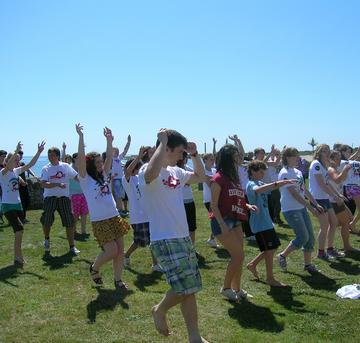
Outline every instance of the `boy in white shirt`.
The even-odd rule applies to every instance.
[[[185,183],[197,183],[205,181],[205,172],[201,161],[196,149],[195,143],[188,143],[185,137],[173,130],[161,129],[158,134],[157,148],[149,163],[142,168],[139,177],[139,182],[144,193],[145,202],[150,224],[150,235],[152,252],[166,275],[167,281],[171,287],[159,304],[153,307],[152,312],[156,329],[162,334],[166,336],[170,334],[166,318],[167,313],[170,308],[180,304],[187,328],[190,343],[207,342],[200,335],[198,327],[198,320],[195,293],[201,289],[201,279],[194,248],[190,239],[185,210],[183,203],[182,188]],[[177,161],[181,159],[185,148],[191,156],[194,167],[194,172],[189,172],[175,166]]]
[[[48,150],[48,158],[50,163],[42,168],[41,178],[41,185],[44,189],[44,209],[40,219],[40,221],[43,227],[44,237],[44,248],[46,253],[50,253],[50,233],[51,227],[54,221],[54,214],[56,210],[60,215],[63,227],[65,227],[70,249],[70,253],[76,255],[81,252],[74,246],[74,218],[72,213],[69,189],[69,180],[76,177],[78,173],[67,163],[60,162],[60,149],[53,147]]]

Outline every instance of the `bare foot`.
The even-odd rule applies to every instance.
[[[267,280],[267,284],[271,286],[272,287],[288,287],[288,285],[274,279],[269,279],[271,280]]]
[[[247,264],[247,269],[252,273],[255,278],[255,279],[259,280],[259,275],[256,269],[256,266],[252,264],[248,263],[250,264]]]
[[[157,306],[154,306],[152,309],[152,314],[154,322],[156,328],[159,333],[165,336],[169,336],[170,334],[168,326],[166,320],[166,316],[165,314],[161,314],[159,310],[158,312]]]

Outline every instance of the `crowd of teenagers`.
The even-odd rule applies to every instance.
[[[258,279],[257,265],[263,260],[266,268],[266,283],[274,287],[287,287],[273,273],[274,258],[282,270],[286,271],[288,255],[299,249],[303,250],[304,270],[311,274],[320,273],[311,258],[317,242],[317,258],[328,261],[342,257],[356,250],[350,243],[350,233],[358,234],[356,225],[360,218],[360,151],[343,144],[335,144],[332,151],[327,144],[317,145],[311,164],[299,156],[299,150],[285,146],[281,151],[273,146],[267,155],[263,148],[256,148],[252,156],[246,154],[240,139],[235,135],[229,137],[233,144],[226,144],[217,151],[215,138],[212,153],[199,154],[196,145],[175,130],[159,129],[155,147],[142,146],[137,156],[129,159],[122,165],[131,143],[130,134],[122,152],[113,146],[114,135],[108,127],[103,130],[106,143],[106,152],[85,152],[84,128],[77,123],[78,151],[72,155],[66,155],[66,143],[62,144],[62,151],[55,147],[48,149],[49,164],[43,167],[40,179],[44,192],[44,203],[40,221],[43,227],[45,252],[50,254],[50,234],[56,210],[66,230],[70,253],[76,255],[81,252],[74,245],[74,235],[79,221],[81,235],[88,235],[86,225],[88,214],[100,251],[89,269],[93,284],[102,286],[101,267],[112,260],[115,289],[127,291],[127,286],[122,279],[123,267],[130,267],[131,255],[140,247],[150,247],[152,270],[164,273],[170,288],[159,303],[151,309],[156,329],[163,335],[171,334],[166,320],[168,309],[180,304],[190,342],[207,342],[199,333],[195,294],[203,288],[198,265],[199,255],[196,250],[196,209],[191,184],[201,184],[203,191],[203,201],[209,216],[209,231],[208,244],[215,249],[222,245],[228,252],[230,257],[220,290],[221,295],[232,302],[252,297],[241,285],[242,269],[245,255],[243,239],[256,240],[260,253],[246,265],[247,269]],[[20,189],[26,188],[25,172],[31,172],[45,146],[44,142],[38,144],[37,152],[28,164],[22,163],[22,145],[19,141],[13,153],[0,152],[1,211],[14,230],[14,264],[21,268],[25,262],[21,247],[29,195]],[[276,255],[280,242],[273,223],[284,225],[280,217],[281,211],[287,223],[294,231],[295,237],[283,250]],[[133,230],[133,243],[124,251],[123,236]],[[341,250],[334,248],[334,239],[339,226],[343,246]],[[319,222],[320,230],[316,238],[309,213]],[[308,177],[309,189],[305,188]]]

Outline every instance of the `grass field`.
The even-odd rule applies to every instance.
[[[186,332],[179,308],[170,311],[169,319],[173,334],[170,338],[162,338],[154,328],[150,310],[153,304],[157,303],[168,288],[163,276],[150,270],[151,261],[149,251],[145,249],[136,251],[132,258],[132,269],[124,272],[123,279],[128,283],[130,291],[125,294],[114,290],[110,264],[101,271],[105,281],[103,289],[92,288],[88,271],[89,265],[99,251],[92,235],[87,241],[78,241],[77,246],[82,252],[77,258],[66,254],[68,248],[65,234],[58,217],[52,230],[52,259],[43,260],[42,233],[39,223],[40,211],[30,211],[29,216],[31,223],[26,225],[23,248],[27,263],[23,269],[17,269],[12,266],[13,255],[12,251],[13,233],[10,227],[0,227],[0,342],[186,342]],[[253,295],[253,299],[239,303],[231,303],[220,297],[219,292],[229,256],[223,249],[215,251],[205,244],[210,229],[207,214],[201,202],[201,192],[195,191],[198,218],[197,249],[205,258],[201,266],[203,289],[198,295],[199,319],[202,336],[213,342],[359,342],[360,301],[341,300],[336,297],[335,291],[343,285],[360,282],[359,254],[330,263],[314,260],[323,273],[318,276],[311,276],[302,270],[302,252],[296,252],[289,257],[288,273],[282,273],[276,265],[275,272],[278,278],[292,286],[287,289],[270,289],[265,283],[254,281],[248,271],[243,272],[243,287]],[[293,238],[292,229],[277,228],[283,247]],[[256,245],[245,242],[246,263],[258,253]],[[353,246],[360,248],[360,236],[351,236]],[[126,238],[126,248],[133,238],[129,233]],[[264,265],[258,268],[264,278]],[[314,220],[315,230],[318,231],[318,223]],[[341,246],[338,232],[337,246]]]

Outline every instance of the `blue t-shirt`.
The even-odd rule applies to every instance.
[[[256,188],[265,184],[264,182],[260,181],[248,181],[246,188],[247,193],[248,201],[251,205],[256,205],[259,211],[255,212],[251,211],[249,223],[251,228],[252,232],[255,233],[273,229],[274,225],[271,219],[268,208],[268,194],[272,193],[270,191],[259,193],[255,192]]]
[[[83,194],[83,192],[80,185],[79,181],[78,181],[74,179],[70,179],[69,182],[69,190],[70,196],[79,194]]]

